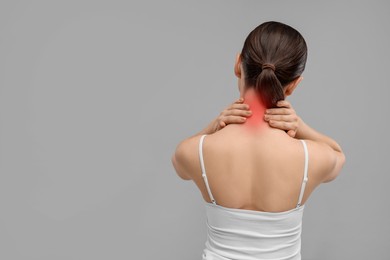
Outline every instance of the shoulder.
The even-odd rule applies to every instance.
[[[329,182],[335,179],[340,171],[344,163],[345,159],[344,155],[334,150],[328,145],[326,143],[309,140],[303,140],[307,143],[309,158],[309,168],[318,182],[318,184],[323,183]]]
[[[186,139],[181,142],[177,145],[176,149],[172,157],[172,163],[177,173],[182,179],[187,180],[193,179],[192,178],[193,173],[198,171],[200,166],[199,165],[199,144],[201,135],[197,135]]]

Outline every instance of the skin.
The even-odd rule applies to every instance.
[[[297,115],[288,101],[279,101],[278,108],[266,109],[260,99],[256,98],[256,94],[253,88],[245,85],[245,75],[242,69],[240,55],[237,55],[234,71],[238,79],[238,87],[240,94],[240,98],[226,109],[202,131],[184,140],[178,145],[172,158],[172,162],[179,177],[185,180],[193,180],[199,189],[205,202],[211,203],[201,172],[198,151],[200,135],[207,134],[203,147],[204,159],[209,185],[218,205],[230,208],[246,209],[270,212],[283,212],[296,207],[302,180],[304,168],[304,155],[302,143],[297,139],[305,139],[309,152],[309,163],[308,180],[302,202],[303,205],[312,193],[320,184],[334,180],[338,175],[345,161],[345,156],[336,141],[310,127]],[[284,88],[285,97],[291,95],[303,78],[299,77]]]

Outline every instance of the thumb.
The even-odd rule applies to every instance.
[[[287,133],[289,136],[294,137],[295,137],[296,132],[293,130],[289,130]]]

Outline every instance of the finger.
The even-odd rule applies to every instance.
[[[219,115],[223,118],[229,116],[235,116],[250,117],[252,115],[252,111],[248,110],[234,109],[230,110],[225,110]]]
[[[295,137],[296,133],[296,131],[292,130],[290,130],[286,133],[291,137]]]
[[[233,109],[235,110],[230,110],[226,111],[225,116],[239,116],[248,117],[252,115],[252,111],[248,110],[247,110]]]
[[[290,130],[294,129],[294,124],[289,122],[281,121],[275,121],[271,120],[270,122],[269,120],[269,125],[272,127],[284,130]]]
[[[223,121],[226,125],[230,124],[239,123],[243,123],[247,120],[246,119],[245,117],[235,116],[226,116],[223,120]]]
[[[233,109],[237,109],[248,110],[249,109],[249,105],[245,104],[237,104],[237,103],[232,105],[227,109],[229,110]]]
[[[292,122],[296,122],[297,120],[298,119],[294,116],[292,115],[265,115],[264,118],[267,121],[273,120],[274,121],[281,121]]]
[[[242,98],[240,98],[238,99],[231,104],[232,105],[236,104],[243,103],[244,99]]]
[[[291,108],[291,104],[286,100],[281,100],[277,102],[277,106],[280,107],[282,107]]]
[[[273,109],[268,109],[266,110],[266,114],[273,115],[277,114],[280,115],[287,115],[291,114],[291,109],[285,108],[271,108]]]

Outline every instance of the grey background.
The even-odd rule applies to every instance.
[[[270,20],[285,22],[299,30],[306,39],[309,49],[309,57],[303,81],[290,100],[301,117],[315,128],[335,138],[345,150],[347,162],[339,178],[315,191],[307,204],[304,216],[302,248],[303,259],[390,259],[389,156],[389,97],[388,75],[390,56],[390,10],[388,1],[173,1],[2,1],[0,8],[0,259],[78,259],[200,259],[206,236],[204,206],[199,192],[192,182],[181,180],[174,171],[170,159],[177,143],[205,127],[221,110],[239,96],[233,70],[235,55],[241,50],[245,37],[258,24]]]

